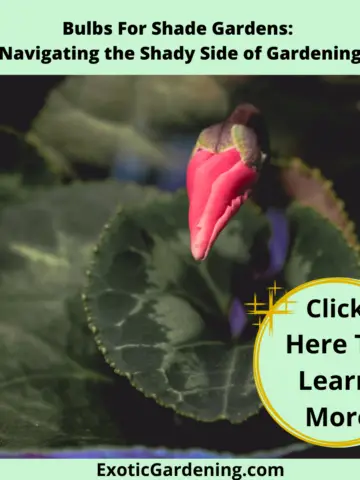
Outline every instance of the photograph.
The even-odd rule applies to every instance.
[[[253,370],[255,339],[262,322],[282,296],[308,282],[331,277],[360,280],[359,208],[360,150],[360,76],[298,76],[245,75],[180,75],[78,75],[74,76],[0,75],[0,458],[266,458],[360,458],[360,448],[326,448],[301,440],[279,425],[265,407]],[[272,378],[278,391],[292,380],[285,376],[274,351]],[[308,422],[326,427],[325,413],[314,408],[308,413]],[[334,315],[335,302],[329,286],[329,298],[320,315]],[[306,404],[311,395],[302,391],[298,401]],[[301,386],[310,381],[308,373],[300,373]],[[354,297],[352,316],[360,314]],[[319,378],[313,387],[324,391]],[[226,476],[219,469],[209,475]]]

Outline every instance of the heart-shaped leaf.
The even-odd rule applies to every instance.
[[[105,231],[95,257],[85,298],[86,309],[98,342],[107,360],[118,373],[128,376],[136,387],[162,404],[171,407],[181,414],[205,421],[226,419],[238,424],[259,410],[260,402],[253,382],[252,363],[253,344],[233,344],[221,329],[227,329],[227,317],[230,304],[231,281],[234,264],[246,264],[250,258],[250,249],[256,235],[267,233],[267,222],[249,201],[220,236],[206,262],[196,263],[190,255],[187,218],[188,202],[185,194],[181,192],[173,196],[162,194],[154,201],[148,202],[145,207],[120,212]]]
[[[164,128],[173,127],[178,133],[180,129],[188,128],[190,123],[200,122],[202,125],[224,116],[228,107],[228,93],[219,83],[217,79],[209,76],[198,77],[180,76],[149,76],[130,77],[124,76],[69,76],[49,94],[44,107],[34,120],[27,139],[35,144],[42,155],[60,167],[70,168],[75,165],[80,166],[86,164],[103,168],[117,163],[126,164],[136,159],[143,165],[157,168],[174,164],[174,159],[166,154],[159,140],[164,133]],[[155,130],[157,139],[147,133]]]
[[[281,159],[277,162],[280,169],[280,176],[282,185],[288,196],[302,205],[310,207],[328,219],[342,231],[347,242],[352,246],[356,246],[358,242],[355,232],[355,226],[349,218],[344,206],[344,202],[338,198],[332,187],[332,182],[323,177],[322,173],[317,169],[312,169],[298,158],[293,158],[286,160]]]
[[[287,213],[291,227],[295,235],[293,246],[287,263],[284,270],[285,281],[289,290],[301,284],[315,279],[329,277],[341,277],[360,278],[360,265],[358,253],[352,244],[347,243],[348,239],[346,233],[341,230],[327,219],[313,209],[294,202],[288,209]]]
[[[104,407],[104,395],[111,395],[111,386],[116,376],[112,375],[98,351],[87,325],[81,299],[81,290],[85,282],[85,271],[91,252],[103,226],[120,200],[137,201],[144,197],[135,186],[125,187],[114,182],[93,184],[78,184],[67,187],[58,187],[49,191],[33,192],[25,203],[7,206],[0,211],[0,443],[3,448],[26,448],[110,444],[122,445],[122,435]]]

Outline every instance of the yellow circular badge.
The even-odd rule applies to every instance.
[[[259,328],[255,342],[253,362],[255,383],[263,405],[278,425],[295,437],[311,444],[326,447],[347,447],[360,445],[360,280],[345,278],[327,278],[309,282],[298,287],[287,293],[273,305],[269,301],[269,309]]]

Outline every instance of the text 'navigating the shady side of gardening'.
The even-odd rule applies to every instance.
[[[66,48],[49,48],[45,45],[38,45],[33,48],[8,45],[0,45],[0,62],[25,61],[39,62],[46,65],[56,61],[67,61],[86,62],[94,65],[100,62],[130,62],[135,60],[156,62],[175,61],[188,65],[195,61],[227,61],[242,62],[266,60],[285,62],[302,60],[307,61],[343,61],[355,64],[360,64],[360,49],[343,48],[336,44],[323,48],[305,44],[298,48],[291,48],[290,38],[296,33],[293,24],[262,24],[252,21],[242,24],[230,24],[220,21],[209,24],[203,24],[193,21],[183,24],[175,24],[164,21],[155,21],[151,23],[131,23],[126,21],[104,24],[90,19],[84,23],[78,24],[71,21],[61,22],[57,36],[66,40]],[[94,48],[83,48],[83,37],[91,37]],[[197,44],[196,48],[190,48],[189,43],[190,39],[192,44]],[[259,38],[258,44],[254,46],[253,38]],[[247,39],[252,39],[251,48],[247,43]],[[228,47],[229,42],[234,46]]]
[[[282,297],[270,310],[260,325],[255,344],[254,357],[254,372],[255,382],[262,402],[270,414],[281,427],[299,439],[319,446],[340,447],[360,445],[360,280],[344,278],[333,278],[313,281],[296,288]]]

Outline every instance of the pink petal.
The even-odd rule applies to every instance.
[[[190,161],[188,171],[188,191],[190,204],[189,211],[189,224],[192,255],[197,260],[202,260],[206,257],[218,236],[228,222],[246,200],[250,192],[250,188],[257,179],[257,172],[243,163],[239,153],[234,147],[223,152],[215,154],[201,150],[197,151]]]
[[[186,184],[188,196],[191,202],[191,200],[194,188],[194,180],[196,175],[196,171],[211,157],[214,155],[212,152],[202,149],[198,149],[192,157],[188,165],[187,169]]]

